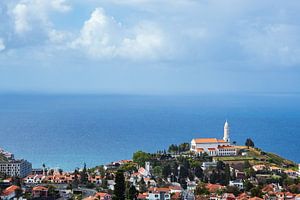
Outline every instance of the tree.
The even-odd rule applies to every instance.
[[[151,158],[150,154],[142,151],[138,151],[134,153],[133,156],[133,162],[135,162],[139,164],[140,166],[144,166],[146,161],[149,161]]]
[[[178,146],[178,151],[181,152],[185,152],[190,150],[190,144],[188,143],[183,143]]]
[[[179,151],[179,147],[177,145],[173,144],[171,144],[168,149],[168,152],[171,153],[177,153]]]
[[[74,179],[72,183],[72,188],[78,188],[79,182],[78,178],[78,174],[79,174],[77,169],[75,169],[74,174]]]
[[[159,166],[155,166],[153,169],[153,174],[156,176],[160,177],[162,174],[162,168]]]
[[[146,192],[147,190],[146,184],[144,180],[144,179],[143,177],[139,183],[139,192],[142,193]]]
[[[195,176],[199,178],[200,179],[202,179],[204,175],[203,170],[201,167],[202,166],[196,166],[195,169]]]
[[[227,186],[226,189],[227,194],[228,193],[232,193],[236,196],[237,196],[241,193],[239,189],[235,186]]]
[[[230,169],[229,164],[225,164],[225,170],[224,168],[225,174],[225,184],[228,185],[231,177],[230,176]]]
[[[254,143],[251,138],[247,138],[245,144],[248,148],[250,147],[254,147],[255,146]]]
[[[246,179],[244,182],[244,190],[247,192],[249,192],[254,186],[250,181]]]
[[[260,188],[258,187],[259,186],[255,187],[250,190],[251,196],[252,197],[262,197],[262,193]]]
[[[116,183],[114,187],[114,199],[117,200],[125,200],[125,189],[126,189],[125,185],[125,181],[124,172],[122,170],[118,170],[116,174],[115,183]]]
[[[138,192],[135,187],[134,185],[131,185],[129,189],[128,195],[128,199],[133,200],[135,200],[137,198]]]
[[[196,195],[209,195],[210,193],[208,189],[206,187],[205,183],[201,183],[197,185],[195,192]]]
[[[164,166],[162,170],[162,174],[164,178],[167,178],[171,173],[171,166],[168,164]]]
[[[84,165],[83,169],[80,173],[80,182],[83,184],[87,184],[88,180],[88,176],[86,167],[86,163],[84,163]]]

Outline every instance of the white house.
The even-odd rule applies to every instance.
[[[148,192],[148,195],[147,200],[169,200],[171,199],[171,195],[170,190],[169,188],[150,188]]]
[[[236,147],[231,145],[230,143],[230,139],[229,135],[230,131],[228,122],[226,120],[224,127],[224,134],[223,139],[211,138],[197,138],[192,140],[191,143],[191,151],[198,154],[202,154],[205,152],[210,156],[232,156],[237,155],[237,151]]]
[[[240,190],[244,189],[244,184],[242,180],[232,180],[234,181],[230,181],[229,184],[230,186],[234,186],[240,189]]]

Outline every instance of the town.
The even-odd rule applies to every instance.
[[[103,165],[87,168],[85,164],[71,172],[66,172],[61,169],[48,168],[44,163],[40,169],[32,169],[31,162],[15,159],[13,154],[0,148],[0,187],[1,199],[7,200],[14,199],[53,199],[118,200],[132,199],[143,200],[233,200],[258,200],[262,199],[269,200],[300,200],[300,165],[272,153],[268,153],[256,147],[254,141],[247,137],[245,144],[239,145],[235,142],[231,142],[229,122],[225,121],[223,138],[193,138],[190,143],[171,144],[167,150],[160,150],[154,153],[140,151],[134,152],[131,160],[122,160]]]

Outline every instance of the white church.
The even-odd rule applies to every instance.
[[[223,139],[211,138],[197,138],[192,140],[191,143],[191,148],[190,150],[195,153],[200,155],[204,153],[205,152],[210,156],[233,156],[237,155],[237,148],[230,143],[230,128],[228,123],[226,119],[226,121],[224,127],[224,134]]]

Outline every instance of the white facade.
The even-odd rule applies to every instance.
[[[228,123],[226,119],[226,121],[224,125],[224,133],[223,140],[227,142],[230,142],[230,128]]]
[[[239,180],[233,180],[235,181],[230,181],[229,184],[230,186],[234,186],[240,189],[244,189],[244,186],[243,181]]]
[[[231,146],[230,142],[229,131],[229,125],[227,121],[226,120],[224,127],[224,134],[223,139],[209,138],[203,138],[193,139],[191,142],[191,151],[200,154],[206,153],[210,156],[233,156],[237,155],[237,150],[235,146]]]
[[[150,200],[170,200],[171,198],[171,194],[168,192],[152,192],[150,193],[149,191],[147,199]]]
[[[32,169],[32,164],[25,160],[11,160],[13,161],[8,161],[0,162],[0,172],[1,172],[7,175],[12,177],[13,176],[17,176],[22,178],[27,176],[27,175],[31,173]]]

